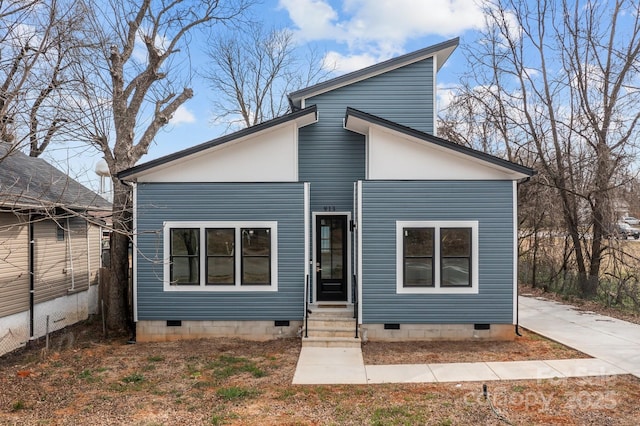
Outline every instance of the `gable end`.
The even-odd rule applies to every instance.
[[[444,139],[410,128],[353,108],[348,107],[344,121],[344,127],[348,130],[365,135],[368,139],[367,144],[370,152],[377,140],[383,140],[379,136],[386,133],[391,135],[389,139],[395,138],[399,141],[408,142],[416,142],[426,147],[436,148],[440,157],[448,152],[455,157],[463,158],[484,166],[485,169],[495,169],[511,179],[516,180],[525,179],[536,174],[533,169],[503,159],[477,150],[453,143]]]

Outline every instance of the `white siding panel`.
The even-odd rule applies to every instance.
[[[266,133],[261,133],[255,137],[233,142],[226,143],[215,148],[205,151],[198,156],[191,157],[140,177],[138,182],[293,182],[297,180],[297,129],[295,123]]]
[[[367,154],[368,160],[367,178],[374,180],[385,180],[390,179],[407,180],[508,180],[513,178],[513,174],[489,164],[460,153],[421,141],[414,140],[388,132],[373,126],[369,131],[368,150]]]

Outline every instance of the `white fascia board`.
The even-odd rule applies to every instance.
[[[368,121],[355,116],[349,116],[343,126],[345,129],[367,136],[369,133],[372,124]]]

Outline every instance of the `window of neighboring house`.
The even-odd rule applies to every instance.
[[[277,290],[277,222],[228,222],[165,222],[164,227],[165,241],[169,241],[169,247],[165,242],[165,290],[195,290],[228,291],[244,290],[269,291]]]
[[[64,241],[65,239],[65,229],[59,226],[56,229],[56,237],[57,241]]]
[[[478,293],[478,221],[445,221],[441,222],[427,221],[397,221],[396,226],[398,251],[397,256],[397,293]]]

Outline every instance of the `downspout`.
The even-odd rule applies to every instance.
[[[132,337],[126,342],[129,344],[136,344],[137,333],[136,324],[138,320],[137,305],[137,234],[137,182],[130,182],[118,177],[118,179],[121,183],[131,188],[132,198],[132,234],[129,240],[128,246],[131,246],[131,265],[129,278],[131,285],[127,284],[127,298],[132,302],[132,315],[127,318],[127,322],[132,330]],[[129,247],[127,249],[127,257],[128,255]]]
[[[516,272],[515,277],[516,281],[515,290],[515,300],[516,298],[515,309],[516,320],[515,327],[515,334],[520,337],[523,335],[519,332],[519,298],[517,281],[518,277]],[[517,182],[515,186],[516,190],[515,199],[516,197],[516,202],[515,207],[517,208],[517,196],[520,183],[521,184],[526,183],[530,180],[530,176],[524,179]],[[517,251],[517,238],[518,240],[517,231],[517,209],[514,216],[516,233],[515,237],[516,249]],[[518,257],[517,252],[514,261],[516,264],[516,269],[517,267]]]
[[[29,215],[28,235],[29,245],[28,266],[29,272],[29,310],[30,314],[29,319],[29,340],[34,340],[34,315],[35,269],[35,252],[34,229],[33,217],[31,213]]]

